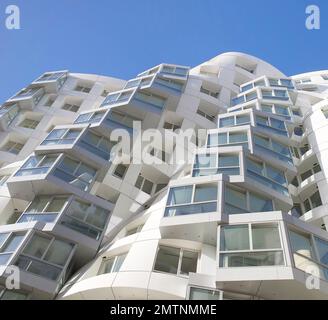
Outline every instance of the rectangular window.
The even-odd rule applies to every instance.
[[[101,264],[100,270],[98,274],[102,274],[119,272],[124,262],[127,255],[127,253],[125,253],[123,254],[109,258],[103,261],[102,266]]]
[[[213,212],[217,211],[217,186],[212,184],[205,184],[201,185],[197,185],[171,188],[169,194],[167,202],[167,206],[165,212],[165,217],[171,217],[175,216]]]
[[[284,260],[279,231],[279,228],[277,224],[250,224],[246,225],[221,226],[220,243],[220,268],[235,267],[244,267],[267,266],[284,265]]]
[[[118,164],[115,169],[113,173],[113,175],[119,178],[119,179],[123,179],[128,168],[128,166],[123,164]]]
[[[39,123],[41,121],[29,119],[25,119],[18,125],[21,127],[31,129],[35,129]]]
[[[77,91],[85,93],[89,93],[91,91],[92,87],[90,86],[81,85],[77,85],[75,89],[75,91]]]
[[[48,237],[38,234],[34,234],[32,238],[22,252],[15,263],[16,266],[23,270],[54,281],[58,281],[63,272],[63,269],[67,264],[75,245],[68,242]]]
[[[78,112],[78,111],[80,107],[79,105],[73,104],[65,103],[62,108],[64,110],[74,112]]]
[[[94,168],[79,161],[65,156],[57,166],[53,173],[53,175],[62,180],[84,191],[88,190],[89,187],[94,180],[95,176],[96,176],[97,172]]]
[[[2,146],[1,151],[13,153],[12,154],[18,155],[24,146],[23,144],[16,142],[12,141],[8,141],[5,145]]]
[[[198,252],[183,249],[164,246],[160,245],[155,262],[154,271],[169,273],[174,274],[180,276],[187,276],[191,273],[196,273],[197,269],[198,256]]]
[[[48,155],[44,156],[31,156],[16,173],[15,176],[23,176],[30,175],[43,174],[47,173],[58,157],[58,155]]]
[[[274,210],[273,206],[273,202],[271,199],[267,199],[254,193],[247,190],[243,190],[227,186],[226,185],[225,192],[225,209],[226,213],[231,214],[238,214],[252,212],[268,212]]]

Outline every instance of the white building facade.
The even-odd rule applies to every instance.
[[[137,299],[211,300],[234,299],[328,299],[328,70],[288,77],[271,65],[254,57],[240,53],[225,53],[194,68],[168,64],[162,64],[141,73],[129,81],[99,76],[58,71],[46,73],[0,106],[0,266],[0,299],[102,299],[106,300]],[[8,270],[12,265],[19,268],[19,287],[8,289]],[[150,143],[152,133],[161,137]]]

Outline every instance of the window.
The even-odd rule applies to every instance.
[[[172,124],[174,123],[165,122],[163,128],[164,126],[164,129],[168,130],[175,131],[182,128],[181,127],[180,125]]]
[[[20,112],[20,108],[19,108],[18,104],[14,103],[16,104],[10,104],[4,105],[0,107],[0,119],[4,119],[4,121],[7,125],[8,126],[11,124]]]
[[[20,245],[24,239],[25,235],[24,233],[1,233],[0,236],[0,265],[6,265],[12,255]]]
[[[234,187],[226,186],[225,191],[225,209],[226,213],[231,214],[238,214],[252,212],[266,212],[274,210],[273,206],[273,202],[271,199],[267,199],[252,192]]]
[[[62,212],[68,201],[68,197],[58,196],[41,196],[35,198],[30,204],[21,216],[17,222],[18,223],[28,222],[35,221],[42,221],[48,223],[55,221],[58,215]]]
[[[141,175],[139,173],[139,175],[136,181],[135,186],[136,187],[146,193],[150,195],[151,193],[152,195],[153,188],[155,184],[151,181],[145,178]]]
[[[254,179],[258,182],[263,184],[270,188],[275,190],[288,196],[287,181],[284,172],[281,171],[265,163],[260,161],[256,161],[249,158],[247,158],[246,163],[247,170],[247,174],[250,178]]]
[[[189,299],[187,300],[222,300],[222,293],[221,291],[205,289],[193,287],[190,288]]]
[[[143,91],[144,92],[138,91],[133,98],[140,101],[146,103],[150,104],[158,108],[163,109],[165,105],[166,101],[166,99],[157,95],[153,94]]]
[[[207,89],[202,86],[201,85],[200,92],[205,94],[208,95],[209,95],[215,98],[218,98],[219,94],[219,91],[217,91],[215,92]]]
[[[200,109],[198,109],[197,112],[197,114],[203,117],[212,122],[216,121],[215,120],[215,116],[213,115],[208,114],[208,113],[203,111]]]
[[[110,160],[111,156],[111,150],[115,144],[108,139],[102,136],[96,134],[88,130],[83,136],[81,140],[77,144],[92,153],[106,160]]]
[[[266,89],[262,89],[262,95],[263,99],[285,100],[289,100],[289,96],[287,91],[285,90],[280,90],[276,89],[272,90]]]
[[[167,204],[165,212],[165,217],[170,217],[183,215],[196,214],[215,212],[217,209],[217,185],[211,184],[202,184],[198,185],[178,187],[171,188],[168,197]]]
[[[314,268],[318,270],[318,276],[323,279],[327,281],[328,279],[328,241],[320,238],[312,234],[297,230],[289,229],[289,235],[294,259],[295,267],[309,274]]]
[[[0,300],[27,300],[29,295],[28,293],[20,290],[7,289],[1,286],[0,287]]]
[[[105,228],[110,215],[110,212],[98,206],[82,201],[75,199],[69,206],[64,216],[61,220],[61,224],[69,228],[85,235],[94,239],[99,240]]]
[[[257,126],[263,127],[271,131],[276,134],[287,136],[288,136],[288,134],[284,121],[268,117],[258,116],[257,114],[256,118],[256,122]]]
[[[215,147],[225,145],[243,145],[247,147],[248,147],[248,135],[246,131],[241,131],[239,132],[234,132],[214,133],[210,133],[208,136],[208,141],[207,146],[210,147]]]
[[[53,130],[52,130],[41,144],[42,145],[48,145],[67,144],[73,144],[78,136],[80,135],[81,131],[81,129],[55,129]]]
[[[129,128],[133,128],[133,122],[135,121],[139,123],[141,122],[141,120],[137,118],[131,116],[125,113],[117,111],[112,110],[107,120],[108,122],[112,122],[117,123],[121,125],[125,126]]]
[[[124,254],[112,257],[104,260],[100,268],[100,270],[98,274],[103,274],[110,273],[119,272],[122,266],[127,255],[127,253],[124,253]]]
[[[220,174],[236,175],[240,174],[239,154],[227,154],[219,153],[221,154],[214,153],[209,154],[202,154],[196,155],[193,171],[193,177],[198,176],[204,176]]]
[[[1,151],[9,152],[13,154],[18,155],[24,146],[25,145],[17,142],[12,141],[8,141],[5,145],[2,146]]]
[[[250,224],[246,225],[222,226],[220,236],[220,268],[235,267],[268,266],[284,265],[284,258],[280,239],[279,226],[276,224]]]
[[[128,167],[127,165],[122,164],[118,164],[115,169],[113,173],[113,175],[121,179],[123,179],[125,175],[126,171]]]
[[[58,157],[58,155],[47,155],[43,156],[31,156],[16,173],[15,176],[22,176],[39,174],[43,174],[47,173],[50,168],[54,163]]]
[[[106,111],[99,111],[95,112],[92,112],[86,113],[79,115],[75,121],[74,120],[74,124],[81,123],[96,123],[100,122],[105,114]]]
[[[92,168],[91,166],[87,165],[80,161],[72,159],[72,158],[65,156],[57,166],[53,173],[53,175],[62,180],[70,184],[75,187],[84,191],[87,191],[92,182],[93,182],[97,172],[96,169]]]
[[[165,246],[160,245],[155,262],[154,271],[174,274],[180,276],[187,276],[191,273],[196,273],[197,269],[198,256],[198,252],[177,248]]]
[[[261,152],[263,151],[276,158],[283,161],[287,161],[289,164],[293,164],[293,162],[290,150],[288,147],[270,138],[254,134],[254,143],[255,145],[259,150]]]
[[[75,91],[83,92],[85,93],[89,93],[91,90],[91,86],[81,85],[77,85],[75,89]]]
[[[31,129],[35,129],[40,122],[41,121],[29,119],[25,119],[18,125],[21,127]]]
[[[251,122],[249,113],[245,114],[234,116],[229,117],[221,118],[219,123],[221,128],[223,127],[227,127],[243,125],[250,124],[250,122]]]
[[[73,112],[77,112],[79,110],[80,106],[75,104],[65,103],[62,108],[64,110]]]
[[[317,191],[310,196],[310,197],[303,201],[304,210],[304,214],[305,213],[318,207],[322,205],[322,202],[321,197],[318,189]]]
[[[63,272],[64,267],[66,266],[70,258],[72,252],[75,246],[68,242],[53,238],[49,238],[45,236],[36,233],[27,244],[15,263],[16,266],[23,270],[37,275],[54,281],[58,281]]]

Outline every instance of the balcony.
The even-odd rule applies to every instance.
[[[218,245],[219,253],[219,258],[216,277],[216,284],[219,289],[229,290],[251,294],[263,299],[290,299],[290,295],[295,299],[327,299],[328,295],[327,270],[327,259],[328,245],[326,232],[316,227],[310,227],[305,223],[280,212],[273,212],[260,217],[255,214],[249,214],[243,221],[241,216],[232,216],[229,225],[219,227]],[[313,271],[320,279],[320,290],[309,290],[306,285],[309,273]]]
[[[64,152],[76,158],[78,158],[90,164],[94,164],[99,170],[103,167],[109,167],[111,158],[112,149],[115,144],[108,139],[87,128],[70,127],[54,129],[36,149],[35,154],[44,154],[57,152],[60,153]]]
[[[79,160],[67,156],[63,154],[51,154],[47,155],[32,155],[16,172],[16,173],[7,180],[7,186],[11,195],[16,198],[27,200],[32,200],[37,194],[62,194],[63,192],[75,194],[81,197],[85,197],[88,195],[88,191],[95,180],[98,173],[97,169]]]
[[[160,114],[165,107],[166,103],[166,97],[151,93],[151,91],[147,89],[142,91],[137,88],[134,89],[130,89],[110,94],[106,98],[100,107],[103,108],[108,107],[112,107],[110,108],[121,106],[120,110],[129,112],[133,113],[139,110],[139,114],[144,115],[149,112]]]
[[[166,64],[162,64],[158,66],[157,66],[139,74],[138,73],[138,77],[143,77],[149,75],[155,74],[159,74],[167,78],[178,79],[186,81],[188,77],[189,71],[190,68],[188,67],[176,65]]]
[[[61,240],[57,238],[42,232],[34,225],[33,229],[28,231],[23,228],[19,228],[16,232],[11,231],[1,234],[3,242],[2,243],[0,257],[2,257],[2,265],[16,265],[20,270],[20,284],[24,287],[33,288],[37,294],[42,294],[43,298],[53,298],[58,291],[61,285],[66,279],[66,275],[76,250],[76,245],[65,240]],[[10,255],[4,261],[3,257],[10,251]]]
[[[68,76],[68,71],[60,71],[56,72],[51,72],[43,74],[42,76],[37,79],[32,83],[32,87],[34,86],[39,87],[37,86],[42,86],[44,89],[46,93],[57,93],[63,85],[65,82]]]
[[[39,102],[43,96],[45,92],[44,88],[40,87],[29,87],[27,88],[22,90],[16,95],[8,100],[8,101],[17,103],[21,109],[32,110]]]
[[[0,107],[0,130],[5,131],[7,130],[10,125],[14,120],[19,113],[20,111],[20,109],[17,103],[13,103],[15,104],[6,104]]]

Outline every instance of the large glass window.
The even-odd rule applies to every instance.
[[[209,154],[202,154],[196,155],[196,158],[193,171],[193,176],[204,176],[220,174],[239,175],[240,173],[239,154],[222,154],[213,153]]]
[[[289,229],[289,235],[294,259],[295,267],[307,273],[311,273],[315,269],[316,273],[321,279],[328,280],[328,241],[320,238],[312,234],[293,229]]]
[[[171,188],[169,194],[166,207],[165,214],[166,217],[178,216],[182,215],[197,214],[213,212],[217,211],[217,185],[213,184],[202,184],[198,185],[188,186]]]
[[[52,280],[57,281],[63,272],[63,269],[67,264],[75,245],[68,242],[53,238],[51,238],[35,233],[20,255],[15,263],[20,268],[26,271]]]
[[[225,209],[226,213],[231,214],[236,214],[252,212],[264,212],[273,211],[273,202],[271,199],[267,199],[252,192],[229,186],[226,186],[225,191]]]
[[[43,145],[47,145],[66,144],[70,144],[74,143],[76,139],[79,135],[81,132],[81,128],[80,130],[74,129],[53,129],[55,130],[51,131],[44,141],[40,144]]]
[[[274,118],[269,117],[259,116],[257,114],[256,118],[256,122],[257,126],[264,127],[274,133],[279,135],[288,136],[288,133],[285,124],[285,122]]]
[[[6,265],[12,255],[16,250],[22,242],[26,234],[22,233],[3,233],[1,234],[0,235],[0,265]]]
[[[53,173],[53,175],[66,182],[84,191],[88,190],[89,187],[93,181],[95,177],[97,172],[94,168],[79,161],[68,157],[64,157],[64,159],[57,166]]]
[[[287,181],[284,173],[281,171],[263,162],[254,160],[247,157],[247,174],[250,178],[254,179],[258,182],[263,184],[283,194],[287,195],[288,193],[287,185]]]
[[[50,168],[54,163],[58,157],[58,155],[47,155],[43,156],[31,156],[16,173],[15,176],[21,176],[30,175],[43,174],[47,173]]]
[[[283,161],[287,161],[288,163],[293,164],[291,153],[289,148],[286,146],[270,138],[261,136],[256,134],[254,136],[254,142],[256,147],[262,152],[262,151],[267,153],[272,156],[276,157],[278,159]]]
[[[198,252],[177,248],[170,247],[160,245],[155,262],[154,271],[169,273],[174,274],[181,276],[188,276],[190,272],[196,273],[197,269],[198,256]]]
[[[279,226],[276,224],[250,224],[246,225],[222,226],[220,236],[220,268],[234,267],[267,266],[284,265],[284,259],[279,232]]]
[[[217,133],[213,133],[209,134],[207,146],[210,147],[216,147],[224,145],[242,145],[248,147],[248,135],[246,131],[241,131],[239,132],[233,132]]]
[[[62,196],[41,196],[36,198],[35,198],[24,212],[17,222],[18,223],[29,222],[34,221],[53,222],[57,217],[61,213],[68,201],[68,197]]]
[[[74,200],[69,206],[65,215],[61,220],[61,224],[69,228],[92,238],[99,240],[107,223],[109,216],[110,212],[106,210],[95,205],[78,200]]]

